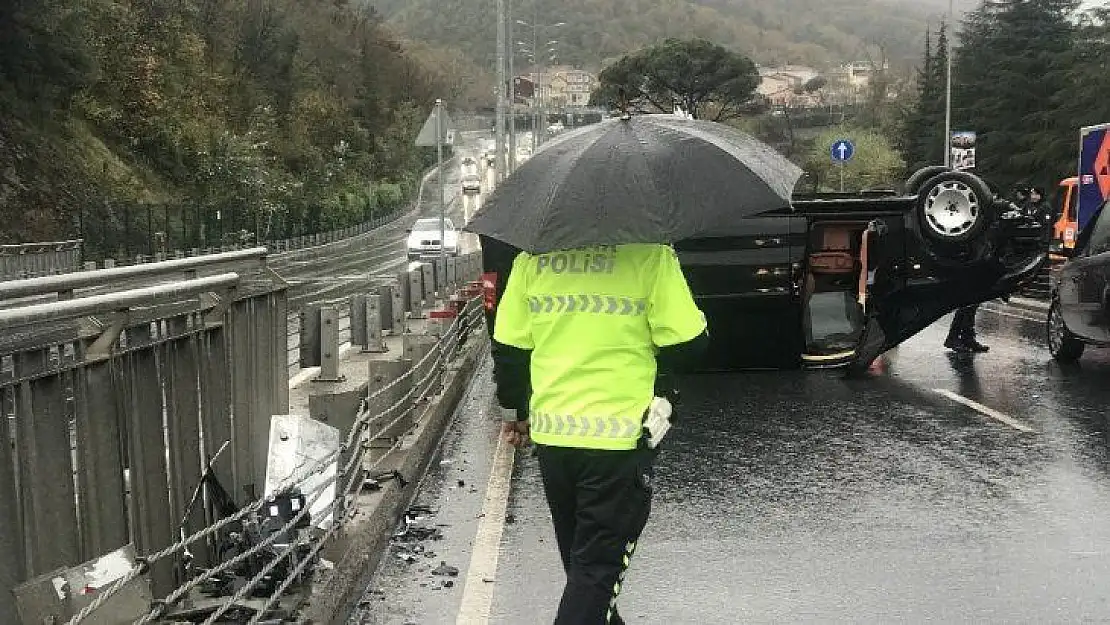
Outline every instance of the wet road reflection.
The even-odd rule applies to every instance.
[[[1105,584],[1110,581],[1110,526],[1102,521],[1110,502],[1106,409],[1110,395],[1110,355],[1091,351],[1078,368],[1066,369],[1050,362],[1037,321],[981,312],[980,337],[994,348],[989,354],[972,357],[950,355],[942,348],[946,319],[887,356],[870,379],[848,381],[835,371],[745,373],[691,378],[684,387],[681,420],[659,462],[655,510],[622,598],[622,615],[637,623],[841,622],[1071,622],[1106,618]],[[521,458],[511,505],[517,520],[504,539],[493,623],[548,623],[563,581],[533,459]],[[940,388],[1033,428],[1030,434],[937,392]],[[521,587],[538,590],[538,599],[520,594]]]

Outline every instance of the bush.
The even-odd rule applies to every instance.
[[[401,185],[393,183],[384,183],[376,186],[374,192],[377,207],[380,215],[388,215],[401,208],[405,201],[405,194],[402,189]]]

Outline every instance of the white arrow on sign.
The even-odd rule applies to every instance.
[[[834,142],[831,146],[830,154],[833,160],[842,163],[846,162],[852,159],[854,155],[854,146],[850,140],[842,139]]]

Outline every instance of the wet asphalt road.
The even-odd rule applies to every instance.
[[[864,380],[847,381],[833,371],[739,373],[690,378],[684,387],[683,419],[658,462],[654,510],[621,596],[621,612],[628,622],[712,624],[806,622],[1068,623],[1110,621],[1106,588],[1110,581],[1110,463],[1106,408],[1110,403],[1110,352],[1089,351],[1077,369],[1052,364],[1042,341],[1043,323],[1037,313],[992,304],[978,316],[981,339],[993,347],[989,354],[959,358],[942,350],[947,317],[887,356],[884,370]],[[390,553],[354,622],[387,625],[455,623],[471,558],[475,526],[481,518],[497,419],[472,407],[464,410],[444,443],[448,464],[437,465],[417,498],[438,512],[425,522],[441,524],[443,539],[426,543],[436,556],[409,565]],[[504,525],[489,620],[470,620],[466,625],[551,623],[563,580],[534,458],[518,452],[508,509],[513,521]],[[450,588],[430,572],[442,560],[463,570]],[[938,392],[938,388],[971,400],[1012,426]],[[488,374],[471,391],[489,395]]]

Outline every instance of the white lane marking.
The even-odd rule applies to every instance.
[[[945,389],[934,389],[935,392],[944,396],[953,401],[973,409],[982,414],[1023,432],[1034,433],[1034,429],[1015,419],[1001,412]]]
[[[1046,322],[1047,317],[1038,318],[1034,317],[1016,314],[1010,312],[1004,311],[990,307],[983,307],[983,310],[994,314],[1035,322]]]
[[[503,533],[510,489],[510,484],[516,450],[499,437],[482,511],[482,517],[478,526],[459,611],[455,625],[483,625],[489,622],[493,599],[495,574],[497,570],[501,538]]]

